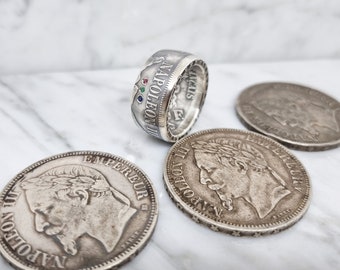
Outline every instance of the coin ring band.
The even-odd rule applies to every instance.
[[[185,52],[169,50],[161,50],[152,55],[147,61],[144,68],[139,75],[134,86],[133,97],[131,107],[133,117],[137,124],[146,132],[151,135],[168,142],[174,142],[186,135],[192,127],[197,119],[205,100],[208,83],[208,70],[205,62],[194,55]]]

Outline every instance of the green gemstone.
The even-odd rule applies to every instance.
[[[142,93],[145,92],[145,87],[141,86],[143,87],[140,87],[140,90]]]

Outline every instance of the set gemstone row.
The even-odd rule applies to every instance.
[[[143,93],[145,92],[145,87],[148,83],[148,78],[144,78],[141,80],[141,84],[142,84],[139,88],[140,93],[137,98],[137,102],[140,103],[142,103],[144,99],[143,95],[142,94]]]

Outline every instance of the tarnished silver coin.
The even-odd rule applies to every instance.
[[[278,232],[292,225],[300,219],[307,210],[310,199],[310,185],[309,178],[302,164],[284,147],[271,139],[257,133],[245,131],[228,129],[213,129],[195,133],[180,140],[172,147],[167,156],[164,174],[164,180],[169,194],[178,207],[186,213],[195,221],[206,225],[216,231],[220,231],[232,234],[236,236],[244,235],[257,236]]]
[[[288,83],[273,82],[254,85],[244,90],[239,97],[236,106],[237,113],[243,123],[251,129],[271,137],[288,146],[297,149],[311,151],[324,150],[337,147],[340,143],[340,103],[331,97],[317,90],[304,86]]]
[[[123,159],[106,153],[96,152],[70,152],[50,157],[40,161],[25,169],[9,182],[1,194],[0,201],[1,218],[0,223],[0,250],[5,259],[17,269],[88,269],[95,270],[112,269],[130,260],[142,249],[151,236],[157,221],[158,211],[158,205],[154,190],[147,176],[134,165]]]

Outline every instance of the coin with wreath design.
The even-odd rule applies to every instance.
[[[225,232],[237,236],[244,235],[259,236],[264,234],[275,233],[287,228],[297,222],[307,210],[310,199],[310,182],[306,171],[298,159],[283,146],[271,139],[253,132],[229,129],[213,129],[195,133],[180,140],[171,148],[166,159],[164,174],[165,185],[170,196],[180,207],[180,209],[190,216],[194,221],[207,225],[212,230]]]

